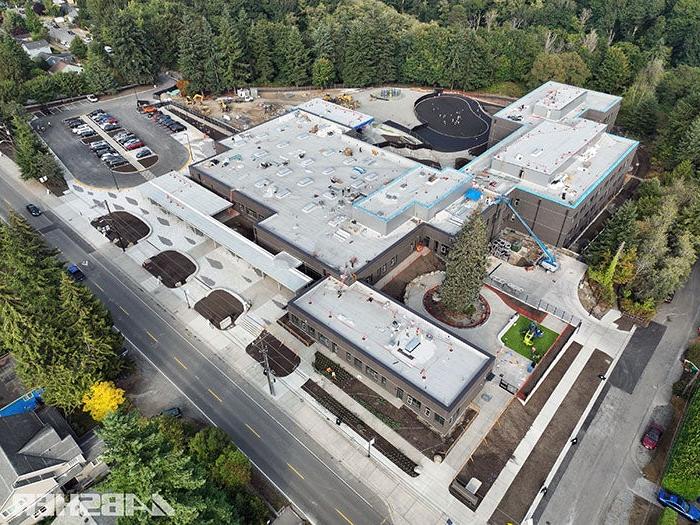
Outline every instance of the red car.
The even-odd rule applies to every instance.
[[[126,146],[125,149],[130,150],[132,150],[140,148],[144,146],[144,143],[142,142],[135,142],[137,143],[133,143]]]
[[[656,423],[651,422],[648,426],[642,438],[641,442],[644,447],[650,450],[654,450],[657,446],[664,429]]]

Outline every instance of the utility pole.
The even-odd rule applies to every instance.
[[[261,349],[264,361],[264,368],[267,379],[270,392],[271,396],[275,396],[275,393],[273,379],[271,376],[271,370],[269,364],[267,344],[264,338],[261,342]]]
[[[119,229],[116,225],[116,221],[115,221],[110,208],[108,201],[105,199],[104,201],[107,208],[108,214],[111,219],[111,225],[113,225],[118,237],[121,249],[124,253],[126,251],[124,242],[121,234]]]

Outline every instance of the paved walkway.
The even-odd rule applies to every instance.
[[[507,489],[518,470],[517,464],[510,465],[503,471],[476,515],[447,492],[449,484],[466,460],[476,448],[511,396],[494,384],[489,382],[475,402],[479,413],[469,430],[458,440],[443,464],[436,464],[415,451],[410,454],[422,465],[422,474],[416,478],[410,478],[378,453],[367,459],[365,443],[344,425],[338,427],[325,411],[299,388],[310,377],[320,380],[320,376],[312,370],[309,355],[315,349],[305,347],[273,321],[282,313],[269,296],[261,308],[273,334],[302,355],[302,364],[293,374],[276,382],[276,399],[288,415],[304,426],[310,437],[321,444],[354,474],[365,481],[391,507],[395,523],[442,524],[449,518],[456,523],[484,523]],[[252,359],[227,331],[216,330],[186,305],[186,298],[180,289],[170,290],[158,285],[141,266],[138,257],[121,253],[90,225],[84,206],[73,194],[60,198],[45,194],[39,185],[30,183],[38,204],[51,209],[97,249],[109,252],[111,257],[132,276],[137,286],[150,291],[154,299],[198,338],[210,344],[225,363],[263,391],[267,393],[267,381],[258,363]],[[583,344],[587,351],[581,353],[587,358],[593,348],[599,348],[614,358],[618,355],[630,333],[609,328],[613,324],[605,319],[601,322],[586,322],[573,338]],[[515,460],[521,465],[546,427],[585,361],[582,357],[576,360],[533,425],[529,434],[516,451]],[[362,408],[352,405],[361,416],[406,451],[412,448]],[[578,266],[564,263],[563,269],[569,285],[582,275]],[[14,177],[20,176],[11,161],[4,157],[0,159],[0,169]],[[555,294],[558,287],[556,277],[543,293]],[[492,312],[494,322],[502,322],[507,312]],[[350,405],[352,400],[339,391],[333,393]],[[564,302],[567,307],[574,307],[570,293]],[[326,383],[324,387],[330,389],[335,387]],[[280,297],[278,302],[284,303],[286,298]]]

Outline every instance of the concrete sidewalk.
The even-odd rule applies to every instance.
[[[275,323],[277,316],[284,312],[271,309],[266,318],[270,322],[269,330],[287,345],[302,355],[302,365],[289,378],[278,378],[275,398],[282,409],[308,431],[309,436],[325,448],[341,463],[385,500],[392,510],[395,523],[444,524],[448,518],[457,523],[485,523],[518,471],[517,465],[507,465],[480,507],[476,515],[449,493],[448,488],[453,478],[475,449],[511,396],[491,381],[475,402],[480,412],[466,433],[457,442],[443,463],[436,464],[421,454],[343,392],[335,389],[335,385],[325,383],[324,387],[400,448],[422,466],[421,476],[412,479],[383,457],[367,458],[365,442],[346,428],[338,427],[328,413],[299,387],[306,379],[323,380],[311,367],[311,356],[315,350],[314,346],[307,348]],[[176,319],[200,340],[206,341],[227,367],[269,395],[266,379],[257,363],[228,331],[216,330],[189,308],[180,290],[163,288],[129,253],[124,254],[91,226],[89,220],[95,214],[102,212],[89,205],[95,190],[84,188],[86,201],[70,194],[60,198],[50,195],[36,182],[27,182],[26,186],[45,209],[50,209],[105,256],[117,264],[129,275],[135,286],[148,292],[167,314]],[[534,422],[531,430],[515,452],[516,461],[520,464],[526,459],[549,422],[585,361],[580,355]],[[588,316],[574,339],[587,349],[586,356],[596,347],[616,358],[631,333],[617,330],[612,323],[591,321]],[[575,290],[561,291],[581,277],[583,271],[578,265],[563,263],[564,279],[555,278],[545,285],[539,283],[545,296],[560,294],[566,307],[575,308],[574,298],[582,315]],[[0,169],[19,182],[19,171],[9,159],[1,157]],[[520,279],[516,269],[512,274]]]

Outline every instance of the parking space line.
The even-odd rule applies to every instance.
[[[176,356],[174,356],[174,358],[183,369],[187,370],[189,368]]]
[[[354,525],[352,521],[339,510],[340,509],[335,508],[334,509],[348,524],[353,525]]]
[[[99,283],[93,282],[94,286],[98,288],[100,291],[104,293],[104,289],[98,284]]]
[[[130,315],[126,309],[120,305],[118,305],[119,309],[121,310],[128,316]]]
[[[289,463],[287,463],[288,467],[298,476],[303,480],[305,479],[303,475],[293,466]]]
[[[153,341],[158,342],[158,339],[148,331],[146,331],[146,333]]]
[[[207,389],[211,395],[215,398],[221,403],[223,403],[223,400],[214,392],[210,389]]]
[[[254,435],[260,439],[261,439],[261,437],[250,425],[246,423],[245,425]]]

